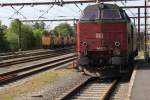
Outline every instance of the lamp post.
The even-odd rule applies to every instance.
[[[145,61],[148,62],[149,56],[149,54],[147,48],[147,0],[145,0],[145,10],[144,8],[145,12],[145,30],[144,35],[145,39],[144,37],[145,43],[144,52],[145,50],[144,55]]]
[[[0,26],[0,35],[3,34],[3,30]],[[1,62],[1,57],[0,60]],[[1,53],[1,49],[0,51]]]
[[[19,47],[18,51],[21,51],[22,49],[22,47],[21,42],[22,40],[21,37],[22,39],[21,34],[21,21],[19,19],[15,19],[17,23],[18,27],[18,35],[19,35],[18,39],[18,43]]]

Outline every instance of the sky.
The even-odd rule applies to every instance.
[[[70,4],[68,5],[64,5],[63,7],[55,5],[51,8],[51,5],[37,6],[32,7],[30,6],[24,6],[20,11],[20,13],[28,19],[38,19],[38,17],[42,15],[47,9],[48,11],[44,16],[43,14],[43,19],[53,19],[70,18],[79,18],[79,17],[81,14],[81,10],[83,10],[88,4],[82,4],[84,5],[78,4],[78,8],[75,4]],[[14,14],[15,10],[14,10],[10,7],[0,7],[0,19],[2,22],[2,24],[4,24],[8,26],[12,19],[9,18],[11,18],[16,19],[14,18],[24,19],[20,14],[16,14],[12,17],[10,17]],[[5,3],[26,2],[46,2],[55,1],[53,0],[0,0],[0,3]],[[140,0],[136,1],[127,1],[127,3],[123,2],[126,6],[143,6],[144,4],[144,0]],[[54,27],[60,23],[61,22],[46,22],[46,27],[50,30],[54,28]],[[132,9],[126,11],[130,17],[132,14],[137,15],[137,11]],[[111,3],[115,3],[119,6],[123,6],[121,2],[108,2]],[[15,6],[14,7],[15,9],[19,9],[21,7]],[[73,24],[73,22],[68,22],[69,24]],[[66,0],[63,1],[68,1],[69,0]],[[142,12],[144,11],[142,10],[141,10]],[[141,22],[144,23],[144,22],[145,21]],[[49,9],[51,10],[48,10]],[[65,17],[62,17],[63,16]]]

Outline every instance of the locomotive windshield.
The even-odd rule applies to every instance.
[[[103,11],[102,9],[102,14],[101,19],[121,19],[121,16],[119,11],[114,9],[104,9]]]
[[[98,19],[98,12],[94,11],[96,12],[89,11],[85,13],[84,13],[81,18],[81,20],[93,20]]]
[[[86,7],[83,12],[81,17],[80,20],[92,20],[99,19],[99,8],[96,6],[91,5],[91,6]]]
[[[97,6],[88,6],[83,12],[82,16],[81,16],[80,20],[94,20],[99,19],[99,13],[100,15],[99,10]]]
[[[104,20],[107,19],[105,20],[118,19],[122,19],[122,17],[120,13],[120,10],[117,8],[112,8],[106,7],[100,8],[100,6],[98,5],[93,5],[95,6],[92,5],[90,6],[89,6],[86,8],[84,10],[80,19],[80,20],[84,20],[82,21],[87,20],[87,21],[90,20],[88,21],[92,20],[90,21],[95,20],[102,20],[100,19]]]

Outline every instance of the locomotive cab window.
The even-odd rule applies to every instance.
[[[98,7],[96,7],[90,6],[86,8],[83,12],[80,18],[80,20],[94,20],[99,19],[99,17],[100,13]]]
[[[106,9],[102,10],[102,19],[121,19],[122,18],[120,12],[118,10],[110,9]]]
[[[81,20],[94,20],[98,19],[98,12],[97,11],[93,12],[94,11],[89,11],[87,12],[83,12],[85,13],[81,16]]]

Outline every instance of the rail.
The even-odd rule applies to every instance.
[[[74,99],[78,100],[83,99],[93,99],[97,98],[95,99],[105,100],[109,100],[112,95],[112,94],[116,88],[117,84],[118,84],[119,80],[114,80],[109,83],[101,82],[97,84],[97,88],[95,85],[94,87],[96,90],[93,89],[91,83],[92,84],[94,84],[94,78],[90,77],[91,78],[87,78],[87,80],[86,80],[75,87],[67,93],[65,93],[60,97],[56,98],[56,100],[67,100]],[[92,94],[90,90],[91,88],[94,91],[96,91],[92,93],[94,94]],[[95,94],[99,94],[98,98]],[[100,90],[97,90],[98,89]],[[91,97],[88,97],[89,96]],[[96,97],[93,97],[94,96]]]
[[[14,59],[11,60],[0,62],[0,67],[5,67],[17,64],[28,62],[34,61],[42,59],[44,59],[52,57],[61,55],[69,53],[71,53],[71,51],[59,51],[56,53],[57,52],[52,52],[48,54],[44,54],[44,52],[42,56],[42,54],[40,55],[39,55],[28,57],[21,58],[13,60]]]
[[[46,62],[39,64],[26,67],[14,70],[14,71],[7,72],[0,74],[0,84],[3,84],[14,81],[14,80],[18,80],[25,77],[38,73],[44,71],[57,67],[66,63],[71,62],[76,59],[76,55],[72,54],[74,55],[70,55],[63,57],[61,57],[57,59],[55,59],[51,61]]]

